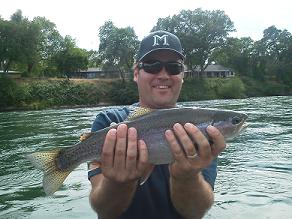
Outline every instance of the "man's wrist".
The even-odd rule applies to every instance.
[[[185,175],[175,176],[170,174],[170,178],[173,182],[177,183],[181,183],[185,184],[189,182],[193,184],[195,182],[200,180],[202,176],[201,170],[197,170],[193,171],[194,172],[187,174],[189,175]]]

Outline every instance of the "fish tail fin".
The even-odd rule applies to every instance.
[[[44,174],[43,179],[43,186],[44,190],[47,195],[51,195],[59,189],[64,181],[70,173],[71,173],[72,169],[67,169],[63,170],[59,169],[57,165],[56,160],[61,150],[62,149],[54,149],[56,150],[41,152],[37,152],[27,155],[27,159],[30,160],[33,165],[38,169],[42,170]]]

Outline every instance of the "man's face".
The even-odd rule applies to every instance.
[[[135,67],[134,74],[134,80],[137,84],[139,92],[139,97],[140,105],[145,107],[156,108],[169,108],[175,106],[182,86],[183,80],[183,73],[176,75],[170,75],[166,70],[164,66],[158,74],[151,74],[144,71],[146,70]],[[170,51],[162,50],[153,52],[145,57],[143,61],[156,60],[164,62],[177,61],[182,62],[177,54]]]

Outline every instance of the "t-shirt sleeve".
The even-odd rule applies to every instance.
[[[202,173],[204,178],[211,186],[214,191],[214,186],[217,174],[217,159],[218,158],[214,159],[210,165],[206,168],[202,170]]]
[[[91,128],[91,132],[94,132],[104,128],[109,127],[112,122],[119,123],[125,120],[127,117],[130,111],[129,110],[127,107],[122,107],[124,108],[119,108],[107,110],[99,113],[96,117],[95,121],[93,123]]]
[[[95,132],[99,130],[107,127],[110,126],[111,123],[116,122],[114,123],[119,123],[125,120],[127,117],[130,111],[129,110],[127,107],[122,107],[124,108],[117,108],[108,110],[101,112],[96,116],[95,120],[92,125],[91,130],[91,132]],[[91,177],[101,173],[101,170],[100,165],[92,165],[97,161],[93,161],[88,163],[88,179],[92,178]],[[91,166],[95,166],[97,168],[92,168]]]

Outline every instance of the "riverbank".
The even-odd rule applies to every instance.
[[[132,80],[123,82],[122,80],[78,79],[42,78],[28,78],[14,79],[1,77],[0,80],[0,111],[37,110],[52,108],[70,108],[91,107],[113,105],[128,105],[138,101],[138,93],[136,85]],[[244,78],[234,77],[232,78],[205,78],[185,79],[185,80],[179,100],[179,102],[218,99],[234,99],[250,97],[269,96],[279,96],[292,95],[292,88],[274,81],[256,81],[250,78]]]

